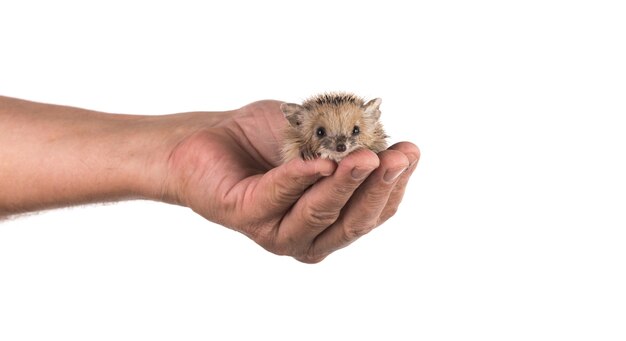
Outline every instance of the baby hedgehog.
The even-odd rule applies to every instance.
[[[379,109],[381,98],[372,99],[366,103],[363,99],[349,93],[326,93],[306,99],[301,105],[293,103],[282,103],[281,108],[289,124],[285,132],[282,153],[283,163],[298,157],[308,160],[318,157],[327,158],[338,162],[353,151],[362,148],[367,148],[377,153],[387,148],[386,135],[379,120],[381,113]]]

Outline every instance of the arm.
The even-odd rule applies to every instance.
[[[136,198],[161,200],[163,180],[168,153],[183,135],[174,127],[183,125],[185,117],[115,115],[68,107],[36,103],[0,96],[0,181],[0,216],[49,208],[96,202],[113,201]],[[208,121],[217,121],[221,115],[207,115]]]
[[[402,142],[377,155],[365,149],[348,155],[339,165],[329,160],[293,160],[283,165],[279,165],[281,134],[285,121],[277,101],[262,101],[228,112],[199,112],[159,116],[115,115],[68,107],[34,103],[0,96],[0,216],[41,209],[96,202],[143,198],[187,206],[208,219],[243,233],[271,252],[291,256],[305,262],[318,262],[334,251],[349,244],[393,215],[401,201],[406,184],[419,159],[419,150],[412,143]]]

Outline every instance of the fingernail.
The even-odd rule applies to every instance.
[[[389,170],[384,174],[383,179],[384,181],[389,183],[394,181],[407,169],[405,168],[398,168],[396,169]]]
[[[362,180],[372,172],[372,169],[364,169],[356,167],[354,167],[351,173],[352,177],[356,180]]]

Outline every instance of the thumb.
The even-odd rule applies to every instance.
[[[322,177],[331,175],[337,167],[336,163],[326,159],[302,160],[296,159],[277,167],[264,174],[255,188],[255,201],[263,204],[264,210],[285,211],[295,203],[309,187]]]

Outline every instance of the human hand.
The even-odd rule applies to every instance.
[[[420,152],[414,144],[407,142],[398,143],[377,155],[369,150],[356,151],[337,164],[330,160],[318,159],[309,161],[293,160],[283,165],[280,164],[281,131],[286,123],[278,101],[259,101],[225,114],[216,125],[214,120],[204,119],[212,122],[203,127],[201,123],[208,113],[191,113],[186,115],[197,125],[194,130],[178,142],[169,155],[165,185],[163,196],[164,200],[188,206],[207,219],[243,233],[269,251],[282,255],[288,255],[306,263],[315,263],[367,233],[394,215],[402,199],[407,183],[417,164]]]

